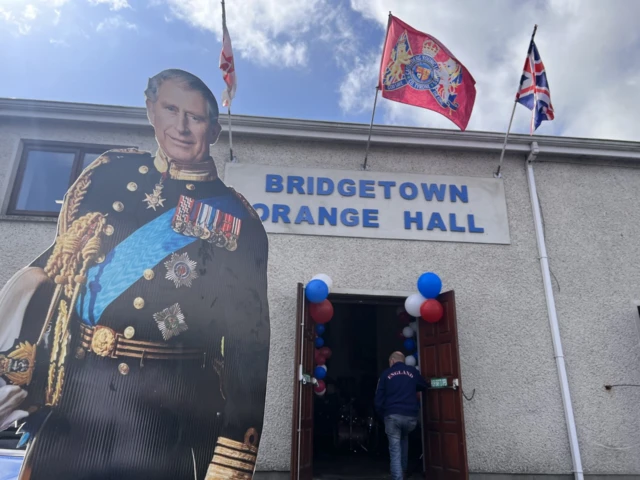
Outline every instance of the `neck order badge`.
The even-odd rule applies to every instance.
[[[379,85],[383,97],[391,100],[416,106],[435,111],[447,117],[462,130],[466,129],[472,112],[476,94],[475,81],[469,72],[443,44],[433,37],[415,29],[391,15],[380,68]]]

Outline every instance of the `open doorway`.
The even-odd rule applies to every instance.
[[[385,296],[333,293],[329,298],[334,308],[334,315],[323,336],[333,353],[327,364],[327,394],[319,399],[314,393],[310,375],[314,368],[315,325],[309,315],[309,304],[305,297],[303,284],[298,284],[297,294],[296,337],[291,442],[291,480],[377,478],[389,477],[388,448],[383,422],[371,413],[379,374],[386,368],[389,354],[404,343],[398,335],[401,325],[397,319],[397,310],[404,302],[405,296]],[[410,469],[413,478],[437,478],[443,480],[468,480],[468,474],[458,346],[455,295],[452,290],[441,294],[437,299],[443,306],[443,317],[436,323],[418,322],[417,342],[419,367],[422,375],[433,386],[422,398],[420,423],[410,440]]]
[[[374,409],[374,398],[379,376],[388,366],[388,357],[394,351],[399,350],[406,354],[412,353],[403,348],[402,325],[398,319],[398,308],[404,303],[402,298],[381,302],[374,299],[357,299],[350,296],[335,295],[329,298],[334,307],[334,315],[331,321],[325,325],[324,342],[332,351],[332,357],[327,361],[326,392],[323,396],[314,396],[313,461],[313,478],[320,479],[389,478],[389,456],[387,439],[382,419],[378,417]],[[422,474],[422,438],[420,424],[410,437],[409,471],[416,474]]]

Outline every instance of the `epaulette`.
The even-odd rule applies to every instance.
[[[252,217],[259,220],[260,218],[258,214],[251,204],[248,202],[244,196],[231,187],[228,187],[231,192],[241,201]]]

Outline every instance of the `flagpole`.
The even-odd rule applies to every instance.
[[[494,177],[501,178],[501,170],[504,156],[508,139],[514,116],[517,103],[517,95],[513,106],[513,107],[507,132],[506,133],[504,141],[498,166],[496,172],[494,172]],[[534,27],[530,42],[530,46],[533,41],[537,30],[537,23]],[[533,73],[535,74],[535,70]]]
[[[379,77],[374,100],[372,115],[369,130],[363,166],[362,165],[363,170],[367,170],[368,152],[369,154],[370,143],[376,108],[377,102],[378,94],[380,90],[380,79]],[[383,46],[383,51],[381,57],[380,67],[379,72],[380,72],[384,58],[384,50],[386,46],[390,26],[392,17],[391,11],[389,11],[388,23]],[[377,74],[380,75],[380,73]]]
[[[232,126],[231,117],[230,104],[228,107],[228,128],[229,138],[230,158],[230,162],[234,161],[233,151],[232,136]],[[226,30],[226,20],[225,1],[221,0],[222,10],[223,35],[223,44],[224,42],[224,33]]]

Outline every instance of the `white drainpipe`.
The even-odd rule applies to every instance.
[[[581,458],[567,375],[552,286],[543,228],[540,208],[535,181],[534,172],[532,163],[539,152],[538,142],[532,142],[530,154],[527,159],[527,174],[534,220],[536,235],[548,314],[552,337],[554,351],[568,433],[575,480],[584,480]]]

